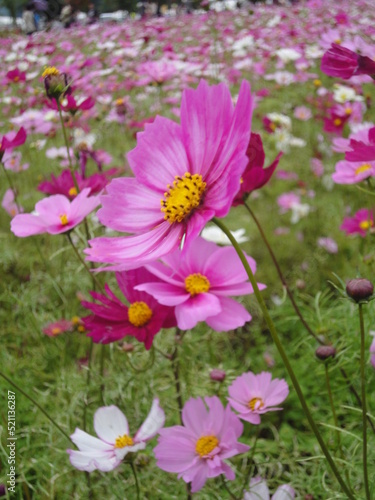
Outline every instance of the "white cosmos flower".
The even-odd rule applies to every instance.
[[[338,84],[335,84],[333,95],[334,100],[339,103],[345,103],[349,101],[363,101],[363,97],[359,95],[358,96],[353,88]]]
[[[79,470],[89,472],[96,470],[106,472],[115,469],[121,462],[128,453],[135,452],[145,448],[146,442],[155,436],[163,426],[165,421],[165,416],[164,412],[159,405],[159,400],[155,398],[148,416],[135,435],[132,438],[129,433],[129,425],[126,417],[119,408],[113,405],[99,408],[94,415],[94,428],[98,438],[91,435],[77,428],[70,438],[80,451],[69,449],[67,451],[72,465]]]
[[[277,488],[277,490],[271,498],[267,484],[265,480],[259,477],[251,478],[249,490],[245,491],[244,494],[243,500],[293,500],[295,497],[295,493],[294,489],[290,486],[285,484]]]
[[[283,48],[276,50],[276,54],[282,61],[286,63],[292,61],[294,61],[298,59],[302,56],[299,52],[294,49],[290,48]]]

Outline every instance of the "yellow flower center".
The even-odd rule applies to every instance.
[[[164,198],[161,202],[161,211],[165,214],[164,219],[169,221],[171,224],[175,222],[181,222],[189,216],[202,202],[203,196],[205,191],[206,185],[200,174],[191,174],[186,172],[183,177],[176,176],[172,186],[168,185],[168,191],[164,193]]]
[[[314,85],[314,86],[318,87],[322,85],[322,82],[318,79],[314,79],[313,83]]]
[[[352,108],[346,108],[345,110],[345,114],[347,115],[351,115],[352,113]]]
[[[185,278],[185,290],[193,297],[201,293],[205,293],[209,291],[210,287],[210,283],[208,279],[204,276],[199,273],[195,273],[190,275]]]
[[[129,436],[125,434],[122,436],[120,436],[116,438],[115,443],[115,448],[123,448],[127,446],[132,446],[133,444],[133,439]]]
[[[128,311],[128,316],[129,322],[133,325],[137,327],[141,327],[145,325],[149,322],[153,315],[152,311],[148,305],[145,302],[141,301],[139,302],[135,302],[130,305]]]
[[[334,43],[338,44],[339,46],[342,42],[340,38],[339,38],[335,40],[334,39]]]
[[[271,124],[270,122],[269,128],[273,131],[277,130],[276,129],[276,124],[272,122]]]
[[[365,220],[361,222],[360,223],[359,225],[362,230],[366,230],[370,229],[373,225],[373,222],[370,220]]]
[[[66,214],[63,214],[59,216],[61,221],[61,223],[63,226],[68,224],[68,222],[69,222]]]
[[[340,126],[342,124],[342,120],[339,118],[335,118],[333,122],[335,126]]]
[[[77,193],[77,189],[75,187],[71,187],[73,188],[70,188],[68,192],[69,196],[75,196],[79,193]]]
[[[17,76],[14,77],[14,82],[17,82],[21,79]]]
[[[56,76],[60,74],[60,71],[55,67],[46,67],[42,74],[42,78],[46,78],[48,76]]]
[[[196,444],[196,452],[202,457],[206,456],[207,455],[218,446],[219,442],[219,441],[215,436],[211,435],[209,436],[204,436],[198,439],[198,440]]]
[[[359,175],[364,172],[372,168],[370,164],[366,163],[360,166],[361,167],[356,168],[355,173],[355,175]]]
[[[53,327],[51,331],[52,335],[57,335],[63,332],[62,331],[59,327]]]
[[[252,411],[260,409],[264,407],[264,403],[262,399],[260,398],[255,397],[250,400],[248,404],[249,407]]]
[[[124,104],[124,100],[123,98],[119,98],[115,100],[115,104],[116,106],[120,106]]]

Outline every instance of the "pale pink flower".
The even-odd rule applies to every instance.
[[[293,500],[295,497],[295,493],[294,489],[290,486],[286,484],[279,486],[274,494],[271,498],[268,486],[265,480],[260,477],[255,477],[250,480],[250,484],[248,490],[244,492],[243,500]]]
[[[130,435],[128,422],[126,417],[119,408],[113,405],[99,408],[94,415],[94,428],[98,438],[94,437],[83,431],[77,428],[71,436],[71,440],[78,447],[79,451],[68,449],[67,451],[72,465],[79,470],[89,472],[96,470],[104,472],[110,471],[116,468],[128,453],[132,453],[146,448],[146,442],[154,437],[164,425],[165,419],[164,411],[159,407],[159,400],[155,397],[150,412],[146,419],[137,432],[132,438]]]
[[[283,409],[275,406],[278,405],[285,400],[289,392],[288,385],[284,379],[276,379],[272,380],[272,375],[268,372],[262,372],[256,375],[251,372],[247,372],[236,378],[228,390],[230,396],[228,400],[233,409],[239,412],[239,417],[253,424],[260,424],[260,415],[269,412]]]
[[[312,113],[310,109],[305,106],[299,106],[295,108],[294,113],[294,117],[298,119],[303,121],[307,121],[312,117]]]
[[[191,329],[200,321],[204,321],[213,329],[217,331],[230,331],[243,325],[252,318],[245,307],[229,297],[253,293],[253,289],[248,280],[247,274],[233,247],[220,247],[198,236],[184,254],[177,250],[162,259],[163,263],[154,263],[146,266],[149,271],[162,281],[148,282],[139,285],[134,288],[149,293],[161,304],[168,306],[175,306],[175,313],[178,327],[183,330]],[[256,264],[252,258],[247,256],[250,267],[255,274]],[[265,285],[259,284],[259,289],[264,289]]]
[[[333,181],[338,184],[353,184],[358,183],[366,179],[375,175],[375,161],[363,162],[352,162],[344,160],[340,160],[335,166],[335,171],[332,175]]]
[[[338,246],[337,244],[332,238],[328,237],[321,237],[320,239],[319,237],[317,242],[318,246],[326,250],[328,253],[335,254],[338,252]]]
[[[21,212],[23,212],[23,208],[22,207],[18,207],[16,202],[15,201],[15,196],[13,190],[9,188],[10,189],[7,189],[2,200],[1,205],[12,218]]]
[[[175,473],[187,483],[191,482],[191,489],[192,493],[199,491],[204,485],[207,479],[217,477],[223,473],[229,481],[235,479],[235,473],[225,460],[241,453],[248,451],[249,447],[237,441],[243,431],[243,425],[238,418],[231,410],[229,404],[225,409],[218,396],[204,398],[190,399],[186,402],[182,412],[182,418],[183,426],[179,425],[162,429],[154,452],[157,459],[157,466],[164,471]]]
[[[11,222],[11,230],[17,237],[25,237],[42,233],[57,234],[63,233],[72,229],[83,221],[86,216],[100,204],[98,197],[89,197],[90,189],[86,188],[80,192],[72,202],[66,197],[62,195],[54,195],[44,199],[36,203],[34,212],[30,214],[19,214],[15,216]]]

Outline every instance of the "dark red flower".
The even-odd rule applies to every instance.
[[[323,56],[321,63],[321,71],[330,76],[344,79],[348,79],[355,75],[365,74],[375,78],[375,61],[366,56],[362,56],[340,45],[333,43],[330,48]]]
[[[283,152],[279,153],[273,163],[268,167],[264,169],[265,155],[260,134],[252,133],[251,136],[247,151],[247,156],[249,160],[248,164],[241,178],[241,183],[240,188],[234,200],[232,205],[236,206],[244,203],[244,198],[253,191],[262,187],[269,181],[278,164]]]

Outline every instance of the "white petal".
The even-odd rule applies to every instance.
[[[113,405],[106,407],[102,407],[97,410],[94,416],[94,428],[99,438],[108,443],[114,444],[117,438],[129,434],[129,429],[127,420],[125,416],[118,407]]]
[[[67,450],[70,456],[70,461],[73,466],[79,470],[84,471],[91,472],[98,469],[104,472],[111,471],[119,465],[120,461],[114,454],[113,452],[82,452],[74,450]]]
[[[293,488],[291,486],[284,484],[278,488],[273,496],[272,495],[272,500],[291,500],[295,498],[295,492]]]
[[[75,433],[71,435],[71,439],[76,446],[78,447],[80,451],[94,452],[98,452],[107,451],[113,450],[113,446],[97,438],[92,436],[85,432],[77,428],[76,427]]]
[[[146,419],[136,434],[134,438],[135,442],[145,441],[150,439],[156,435],[160,429],[164,426],[165,420],[165,416],[164,411],[160,408],[159,403],[159,399],[155,398],[152,405],[151,409]]]
[[[260,477],[256,477],[251,479],[250,484],[250,489],[244,493],[244,500],[270,500],[269,490],[266,481]]]

